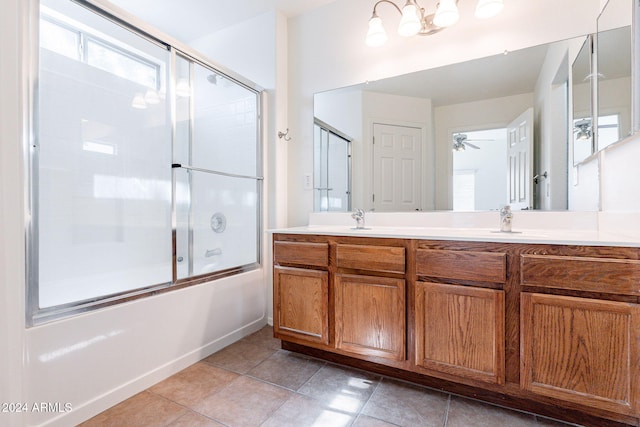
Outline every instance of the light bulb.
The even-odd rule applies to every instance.
[[[365,42],[368,46],[375,47],[380,46],[385,43],[387,39],[387,35],[385,31],[380,18],[376,15],[373,15],[369,22],[369,27]]]
[[[452,25],[456,23],[459,19],[459,14],[457,6],[455,0],[441,0],[436,11],[433,21],[434,24],[439,27],[447,27]]]
[[[131,103],[131,107],[135,108],[136,109],[145,109],[147,108],[147,104],[142,93],[136,93]]]
[[[504,7],[503,0],[479,0],[476,7],[475,14],[477,18],[484,19],[489,18],[494,16],[498,14]]]
[[[420,18],[418,12],[418,8],[408,0],[406,4],[402,10],[402,17],[398,29],[398,34],[405,37],[412,36],[416,35],[421,29],[421,25]]]
[[[179,97],[189,97],[191,93],[189,82],[186,78],[179,78],[176,84],[176,95]]]
[[[156,91],[152,89],[148,89],[145,94],[144,96],[144,100],[147,104],[152,105],[158,104],[160,102],[160,98],[157,92]]]

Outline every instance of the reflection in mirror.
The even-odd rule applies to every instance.
[[[351,138],[318,119],[314,124],[314,175],[313,179],[314,185],[314,211],[324,211],[345,212],[351,210]]]
[[[352,206],[376,211],[403,210],[450,210],[454,209],[497,210],[504,204],[517,203],[519,209],[567,210],[568,206],[568,91],[570,52],[576,52],[584,36],[465,62],[314,94],[314,116],[334,128],[352,137]],[[468,193],[470,178],[462,178],[459,169],[481,170],[480,159],[468,161],[477,163],[458,168],[453,147],[455,143],[454,135],[512,128],[513,144],[506,143],[501,153],[507,172],[488,180],[476,175],[473,202],[455,194],[462,180],[466,180]],[[514,149],[510,155],[506,147],[515,147],[522,137],[530,147],[526,157]],[[492,194],[494,199],[481,203],[479,194]],[[491,138],[495,144],[508,139],[508,132],[504,138]],[[533,182],[534,175],[544,177]],[[525,123],[521,121],[523,116],[530,117]]]
[[[572,92],[573,114],[573,164],[575,165],[583,161],[593,153],[592,102],[592,37],[590,35],[585,38],[581,48],[577,56],[572,65]]]
[[[630,135],[632,126],[631,121],[631,109],[632,95],[631,76],[632,40],[631,23],[633,2],[626,0],[609,0],[598,19],[597,46],[597,104],[598,127],[596,139],[598,151]]]
[[[453,169],[453,211],[462,211],[490,210],[504,203],[504,196],[507,192],[507,166],[507,128],[499,128],[454,134]]]

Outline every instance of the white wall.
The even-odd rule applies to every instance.
[[[266,324],[269,291],[265,275],[268,270],[262,269],[220,280],[133,301],[28,329],[25,328],[25,227],[28,217],[25,207],[25,170],[23,160],[25,125],[23,94],[26,90],[26,63],[22,55],[22,36],[28,16],[27,2],[20,0],[4,0],[0,17],[0,32],[2,40],[0,78],[0,185],[0,336],[0,402],[51,402],[70,403],[73,409],[70,413],[40,413],[0,414],[0,425],[74,425],[159,381]],[[261,81],[274,81],[276,62],[275,48],[277,33],[270,30],[268,61],[250,51],[241,53],[252,59],[252,77]],[[262,27],[244,34],[247,39],[256,40],[263,38]],[[277,17],[270,22],[272,27],[283,21]],[[226,40],[231,47],[237,40]],[[275,138],[269,138],[270,144],[275,144]],[[273,136],[275,124],[269,129]]]
[[[296,108],[289,108],[289,126],[297,139],[289,151],[289,199],[296,202],[289,204],[288,220],[290,225],[306,224],[308,215],[312,208],[312,196],[303,192],[302,181],[303,174],[312,169],[312,153],[313,93],[386,77],[486,56],[568,38],[594,31],[600,0],[572,0],[564,1],[544,0],[533,2],[507,2],[504,12],[491,20],[478,20],[473,17],[474,2],[460,2],[461,18],[457,25],[434,36],[405,39],[397,36],[393,30],[394,10],[381,7],[379,11],[387,26],[389,41],[382,48],[368,48],[364,43],[368,20],[371,14],[372,3],[367,0],[337,0],[337,1],[289,20],[289,105]],[[544,22],[544,31],[540,31],[540,22]]]

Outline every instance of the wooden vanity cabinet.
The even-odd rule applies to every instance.
[[[387,245],[383,246],[360,244],[338,243],[336,249],[335,302],[336,348],[356,355],[377,357],[400,362],[406,359],[406,292],[404,275],[406,268],[406,247]]]
[[[395,366],[403,365],[406,358],[406,241],[399,239],[386,239],[380,244],[370,244],[371,239],[361,239],[330,237],[293,238],[282,236],[274,236],[274,332],[276,337],[293,342]]]
[[[277,337],[304,343],[329,345],[329,245],[325,242],[316,242],[274,241],[274,332]]]
[[[573,402],[604,410],[630,415],[637,415],[639,410],[640,386],[640,305],[621,302],[524,292],[521,296],[522,307],[521,312],[521,386],[526,390],[563,401]]]
[[[640,248],[421,240],[387,238],[275,234],[274,239],[274,331],[283,348],[518,409],[589,426],[640,426]]]
[[[578,256],[571,254],[521,254],[521,282],[524,288],[521,294],[521,385],[523,389],[536,394],[601,410],[636,416],[640,414],[640,307],[637,296],[640,292],[640,260],[603,257],[596,248],[588,248]]]
[[[416,273],[418,277],[415,288],[415,369],[420,372],[448,379],[455,377],[503,385],[505,379],[505,305],[504,292],[501,288],[506,280],[506,253],[424,249],[416,250]],[[453,280],[464,281],[465,285],[453,284]],[[487,282],[491,284],[499,289],[488,288]],[[437,278],[440,283],[432,282]]]

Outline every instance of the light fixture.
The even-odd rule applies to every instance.
[[[459,14],[457,6],[457,0],[441,0],[437,8],[434,18],[433,22],[436,26],[441,27],[448,27],[456,23],[459,19]]]
[[[148,89],[145,94],[144,96],[144,100],[147,104],[152,105],[159,104],[160,100],[159,93],[152,89]]]
[[[583,141],[588,140],[592,137],[591,123],[591,119],[583,119],[575,122],[574,125],[574,131],[576,140]]]
[[[407,0],[402,9],[390,0],[380,0],[375,3],[369,23],[366,39],[366,44],[375,47],[380,46],[386,42],[387,34],[383,26],[381,18],[377,14],[377,6],[382,3],[387,3],[393,6],[402,16],[397,30],[399,35],[407,37],[415,35],[430,35],[440,32],[445,28],[455,24],[459,19],[458,0],[441,0],[437,3],[435,13],[426,13],[424,8],[420,7],[416,0]],[[478,0],[476,7],[476,16],[483,19],[495,16],[503,9],[503,0]]]
[[[479,0],[476,7],[475,12],[476,17],[483,19],[489,18],[494,16],[501,12],[504,6],[503,1],[501,0]]]
[[[465,144],[461,141],[455,141],[454,143],[453,141],[453,146],[452,150],[456,152],[465,151],[466,149]]]
[[[420,31],[421,27],[421,23],[419,13],[419,9],[417,5],[412,0],[408,0],[402,10],[402,17],[400,23],[398,27],[398,34],[405,37],[416,35]]]
[[[188,79],[184,78],[179,78],[176,84],[176,95],[179,97],[189,97],[191,93],[191,91]]]
[[[131,103],[131,107],[132,107],[136,109],[146,109],[147,107],[147,103],[146,103],[144,95],[141,93],[136,93]]]

